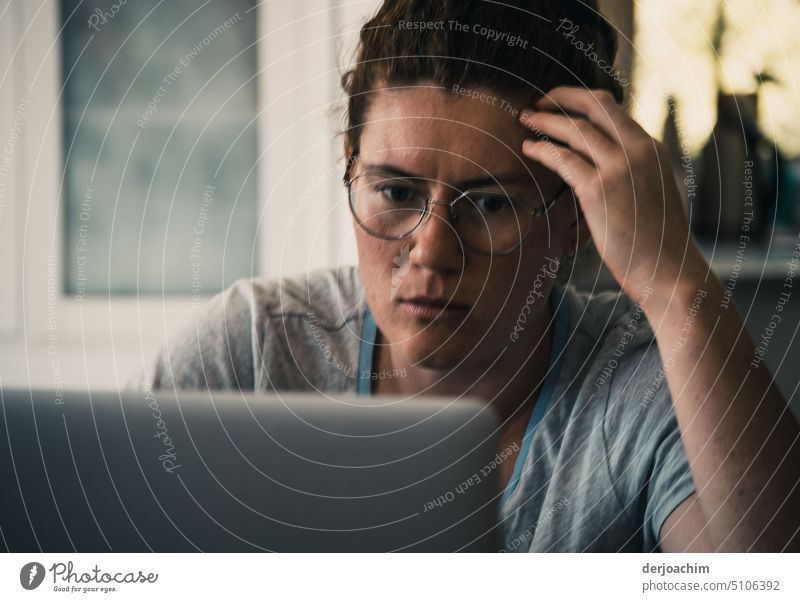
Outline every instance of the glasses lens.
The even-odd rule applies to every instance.
[[[456,229],[464,244],[479,252],[497,254],[507,253],[517,247],[528,231],[531,224],[531,210],[523,207],[520,202],[505,194],[480,192],[469,192],[455,204]]]
[[[407,236],[420,224],[426,208],[426,191],[422,183],[413,179],[392,177],[380,174],[364,174],[352,179],[350,186],[350,206],[357,221],[363,229],[374,236],[387,239],[398,239]],[[532,209],[536,203],[529,203],[502,193],[473,191],[459,198],[453,208],[453,226],[464,245],[479,253],[488,254],[503,254],[513,251],[527,234],[532,224]]]
[[[401,238],[414,229],[421,219],[425,206],[425,196],[412,181],[380,175],[365,174],[354,179],[351,184],[350,193],[350,204],[357,221],[368,233],[384,238]]]

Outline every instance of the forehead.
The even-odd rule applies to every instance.
[[[522,155],[521,146],[527,131],[518,121],[519,113],[526,107],[522,98],[507,98],[487,88],[445,88],[432,84],[418,84],[412,87],[382,89],[373,93],[361,137],[360,150],[365,160],[375,162],[391,162],[416,173],[442,178],[472,175],[483,176],[485,170],[491,173],[513,170],[539,172],[542,168]]]

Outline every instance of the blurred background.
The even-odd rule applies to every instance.
[[[349,62],[361,23],[381,2],[330,0],[207,0],[0,0],[0,297],[0,384],[6,386],[117,388],[125,382],[207,298],[243,276],[278,277],[330,265],[357,263],[342,185],[340,72]],[[800,8],[795,0],[608,0],[600,4],[621,36],[617,67],[624,76],[629,110],[651,134],[664,140],[672,150],[674,171],[694,230],[709,261],[738,306],[756,343],[766,341],[766,359],[783,391],[798,411],[800,293],[791,254],[800,250],[800,42]],[[616,287],[590,248],[580,259],[575,285],[588,291]],[[780,324],[770,326],[776,307],[788,290]]]

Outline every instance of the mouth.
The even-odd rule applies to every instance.
[[[407,297],[399,299],[399,304],[402,310],[413,318],[430,321],[436,319],[442,320],[463,319],[470,310],[470,306],[447,299],[434,297],[423,296]]]

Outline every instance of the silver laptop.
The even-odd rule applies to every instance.
[[[497,420],[488,407],[476,401],[429,398],[402,400],[393,398],[311,394],[252,395],[212,392],[94,393],[0,390],[0,543],[5,550],[13,552],[355,551],[497,551],[500,547],[497,519],[498,486],[493,461],[497,452]]]

